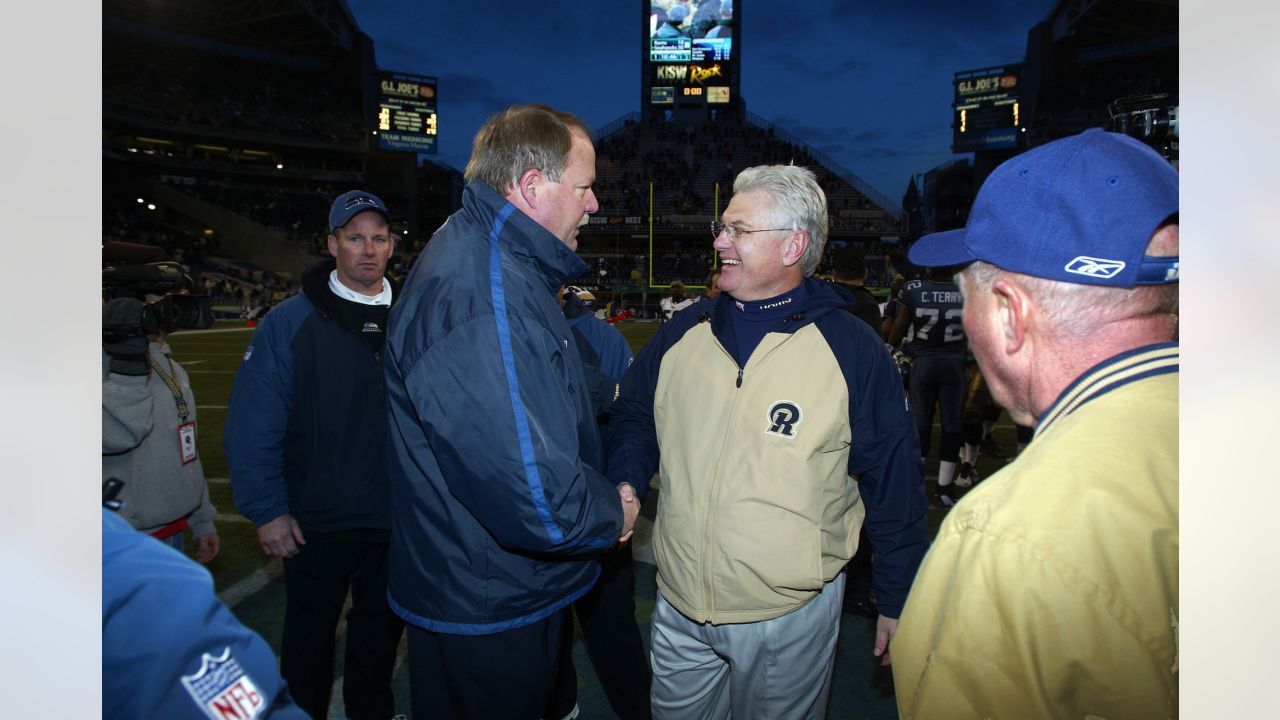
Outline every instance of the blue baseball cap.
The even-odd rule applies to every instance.
[[[367,210],[379,212],[390,224],[391,220],[389,212],[381,199],[370,193],[360,190],[351,190],[337,197],[332,204],[329,214],[329,230],[331,234],[348,223],[355,215]]]
[[[1126,288],[1179,282],[1178,256],[1154,257],[1144,253],[1157,228],[1179,212],[1178,172],[1152,148],[1126,135],[1092,128],[1076,135],[1050,142],[1009,159],[994,170],[979,189],[965,228],[929,234],[919,239],[908,251],[908,260],[923,267],[960,266],[979,260],[1010,271],[1055,281]]]

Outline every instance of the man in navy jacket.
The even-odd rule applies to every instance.
[[[386,319],[397,289],[384,272],[393,248],[388,212],[381,199],[357,189],[337,197],[330,210],[328,248],[334,259],[320,262],[304,274],[301,293],[277,305],[256,329],[233,386],[224,438],[237,509],[256,525],[264,554],[283,558],[287,594],[280,668],[299,704],[314,717],[327,717],[334,671],[335,631],[349,588],[353,602],[348,616],[343,691],[347,717],[384,719],[395,715],[390,682],[403,623],[391,612],[386,600],[389,520],[386,405],[382,369]]]
[[[408,622],[413,712],[418,717],[539,718],[553,686],[566,607],[589,590],[599,574],[601,552],[629,536],[639,507],[631,486],[616,487],[601,473],[603,452],[575,340],[555,298],[555,289],[588,268],[575,253],[578,229],[598,207],[593,191],[595,153],[583,122],[574,116],[539,105],[525,105],[497,113],[477,132],[461,208],[436,232],[406,281],[402,298],[390,314],[385,367],[391,420],[391,571],[389,593],[393,609]]]

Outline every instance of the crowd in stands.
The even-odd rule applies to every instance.
[[[223,208],[263,226],[285,233],[290,243],[313,255],[326,255],[328,229],[325,225],[329,204],[335,196],[350,188],[332,183],[318,181],[288,185],[258,180],[251,177],[222,175],[193,177],[194,182],[176,186],[181,190],[206,202]],[[379,196],[396,203],[393,207],[409,207],[408,196],[379,188]]]
[[[259,224],[286,233],[290,243],[314,255],[326,255],[328,231],[326,224],[328,208],[332,198],[350,188],[324,183],[305,185],[285,186],[241,178],[212,178],[190,186],[183,186],[183,190],[213,204],[223,207]],[[376,192],[394,207],[409,207],[408,197],[403,194],[380,188]]]
[[[597,193],[603,214],[649,215],[649,183],[653,183],[653,212],[655,216],[711,215],[715,210],[717,182],[721,208],[727,203],[735,176],[742,168],[764,164],[797,164],[813,169],[827,194],[832,230],[867,233],[897,233],[897,221],[882,208],[817,161],[809,148],[776,137],[772,128],[761,128],[749,123],[727,120],[695,126],[675,126],[656,116],[648,121],[628,123],[597,141]],[[665,218],[664,228],[691,229],[700,222]]]
[[[159,247],[172,260],[182,265],[192,276],[197,286],[191,289],[192,294],[206,294],[212,297],[214,306],[238,306],[244,311],[257,307],[267,308],[298,291],[296,283],[277,274],[219,255],[217,237],[188,232],[165,222],[162,215],[148,209],[145,204],[109,200],[104,204],[102,244],[114,241]]]
[[[264,59],[243,57],[231,53],[166,44],[131,36],[118,41],[104,42],[103,77],[104,110],[169,124],[299,138],[331,143],[354,144],[363,140],[363,125],[358,90],[335,88],[326,71],[300,69]]]
[[[727,38],[732,37],[734,25],[733,14],[733,3],[729,0],[656,0],[650,4],[654,37]]]
[[[827,195],[833,233],[897,234],[898,222],[876,203],[824,166],[807,146],[776,136],[773,129],[726,116],[700,126],[680,126],[655,119],[628,123],[597,141],[597,193],[603,214],[648,217],[650,182],[654,187],[653,209],[663,231],[680,230],[678,238],[663,234],[650,262],[647,248],[593,255],[585,248],[591,267],[576,283],[611,289],[677,281],[700,286],[714,261],[705,222],[727,204],[738,171],[752,165],[796,163],[813,169]],[[129,113],[172,124],[338,142],[356,141],[361,131],[358,93],[335,90],[322,69],[307,70],[262,59],[251,59],[224,51],[176,46],[130,36],[127,42],[104,43],[104,94],[108,111]],[[315,255],[326,254],[324,218],[329,200],[343,189],[328,181],[279,181],[231,170],[181,165],[194,180],[177,188],[284,234],[297,246]],[[104,236],[159,245],[177,259],[202,265],[216,239],[190,235],[172,228],[148,225],[136,208],[114,210],[104,221]],[[218,286],[217,293],[247,307],[270,303],[287,285],[249,270],[196,267],[201,271],[226,272],[234,287]],[[409,199],[381,187],[380,195],[394,207],[410,207]],[[174,158],[173,163],[200,164],[201,157]],[[880,281],[873,270],[872,285]]]
[[[171,259],[198,270],[203,266],[209,254],[217,248],[217,237],[207,237],[176,228],[158,219],[154,211],[148,209],[146,205],[121,200],[104,206],[102,242],[119,241],[156,246],[164,250]]]
[[[230,210],[261,225],[288,233],[292,242],[313,253],[323,253],[327,230],[325,220],[329,203],[339,190],[319,185],[311,187],[299,186],[290,187],[240,178],[210,178],[192,185],[182,186],[183,190],[207,202]]]
[[[677,280],[690,287],[701,286],[716,260],[708,234],[705,244],[701,237],[669,239],[662,247],[654,249],[651,277],[647,244],[634,246],[630,251],[597,252],[587,245],[580,247],[579,253],[589,267],[584,273],[569,280],[567,284],[610,292],[636,292],[645,287],[665,287]],[[903,268],[908,268],[905,245],[874,240],[861,243],[866,253],[868,272],[867,287],[888,288],[895,276],[903,274]],[[817,275],[829,275],[831,269],[830,256],[834,246],[829,246],[816,271]]]

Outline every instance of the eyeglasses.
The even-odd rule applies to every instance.
[[[711,226],[711,231],[714,238],[718,238],[721,233],[725,233],[731,242],[736,242],[739,236],[753,233],[779,231],[791,232],[794,228],[757,229],[753,230],[741,229],[733,225],[727,225],[721,222],[712,221]]]

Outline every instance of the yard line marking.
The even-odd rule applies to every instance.
[[[206,362],[206,360],[183,360],[179,361],[184,365],[188,365],[187,366]]]
[[[259,568],[249,575],[218,594],[219,599],[230,608],[234,609],[236,605],[255,594],[264,588],[271,582],[282,575],[283,567],[281,559],[273,556],[265,565]]]
[[[256,328],[245,327],[241,328],[208,329],[202,330],[182,330],[180,334],[184,337],[194,335],[245,332],[251,332]]]
[[[238,514],[231,514],[217,513],[215,516],[215,522],[232,523],[245,523],[250,521],[243,516]]]
[[[196,405],[196,409],[228,409],[228,405]]]
[[[345,659],[342,672],[335,675],[331,689],[331,700],[328,714],[329,718],[346,718],[345,709],[345,703],[342,692],[343,680],[345,673]],[[335,649],[339,639],[345,634],[346,626],[346,616],[353,602],[349,591],[344,603],[334,635]]]
[[[193,370],[188,372],[188,374],[234,374],[238,371],[234,370]]]
[[[229,478],[223,477],[209,477],[211,478],[206,478],[206,482],[210,484],[229,484]]]

